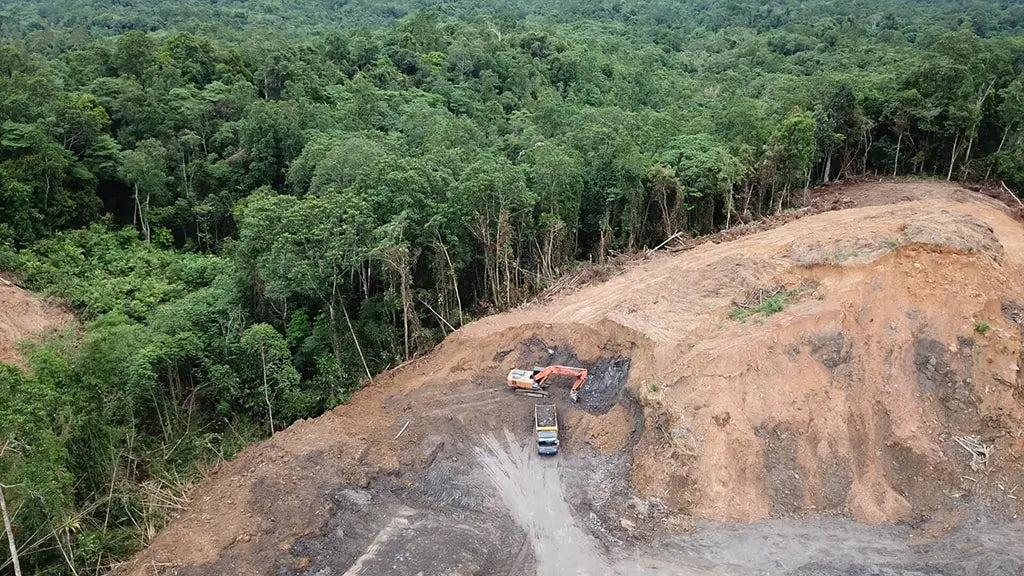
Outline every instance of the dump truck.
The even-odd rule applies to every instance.
[[[556,405],[541,405],[539,404],[535,406],[535,429],[537,437],[537,450],[539,455],[554,455],[558,453],[558,448],[559,444]]]

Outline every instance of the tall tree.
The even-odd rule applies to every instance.
[[[122,153],[121,176],[132,185],[133,217],[132,225],[138,225],[141,230],[144,241],[149,244],[152,235],[151,224],[151,202],[154,195],[162,196],[165,191],[168,178],[164,171],[168,152],[158,140],[150,139],[142,142],[133,150],[128,150]]]

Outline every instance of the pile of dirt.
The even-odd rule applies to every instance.
[[[675,535],[705,521],[798,523],[824,518],[873,524],[901,523],[900,538],[953,531],[966,522],[1008,522],[1022,512],[1024,429],[1024,228],[1002,204],[958,187],[930,183],[884,183],[825,191],[827,210],[672,255],[658,255],[606,281],[544,303],[478,321],[454,333],[432,354],[381,376],[347,404],[313,421],[301,422],[220,467],[193,495],[193,503],[122,573],[225,574],[559,574],[578,568],[606,574],[697,574],[721,565],[694,550],[716,527],[687,540]],[[593,380],[576,405],[568,397],[569,382],[554,381],[548,400],[558,407],[563,434],[562,452],[555,460],[540,460],[531,449],[534,399],[512,395],[503,382],[508,370],[558,363],[590,368]],[[953,560],[895,543],[871,566],[928,566]],[[831,544],[786,567],[786,574],[857,573],[866,566],[822,564]],[[600,562],[557,553],[549,542],[602,555]],[[573,516],[571,529],[551,530],[564,515]],[[889,543],[895,532],[878,527],[874,536]]]
[[[0,362],[20,366],[24,366],[24,360],[19,353],[18,344],[24,340],[39,337],[47,333],[73,324],[73,316],[57,304],[53,303],[20,288],[7,280],[0,273]]]

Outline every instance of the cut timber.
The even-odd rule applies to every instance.
[[[398,434],[395,436],[394,440],[396,440],[405,432],[409,425],[411,421],[412,420],[407,420],[405,424]]]
[[[1002,181],[1000,181],[1001,186],[1005,191],[1011,195],[1021,208],[1024,208],[1024,204],[1016,194]]]

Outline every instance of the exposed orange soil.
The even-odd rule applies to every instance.
[[[533,337],[551,345],[572,346],[584,361],[617,354],[633,358],[628,387],[640,401],[643,432],[631,441],[636,425],[621,404],[604,416],[564,413],[568,450],[629,451],[631,488],[640,496],[660,499],[675,517],[747,522],[772,517],[837,514],[874,524],[923,517],[957,518],[962,510],[998,515],[1017,514],[1023,485],[1024,383],[1019,368],[1024,317],[1024,228],[1001,203],[950,185],[920,182],[861,185],[841,190],[844,209],[809,216],[719,244],[708,243],[678,254],[658,255],[606,281],[544,303],[479,320],[454,333],[430,355],[379,377],[347,404],[313,421],[300,422],[217,468],[191,495],[192,503],[122,572],[143,575],[161,567],[174,574],[186,566],[216,565],[219,573],[256,574],[304,567],[287,552],[296,539],[320,529],[330,513],[323,497],[324,486],[369,485],[373,479],[426,468],[438,453],[430,447],[457,431],[469,444],[503,422],[502,376],[524,358],[500,355]],[[734,320],[729,313],[753,294],[783,290],[787,298],[782,312]],[[971,466],[971,455],[954,438],[972,436],[991,449],[987,464]],[[449,446],[445,457],[472,459],[472,450]]]
[[[39,336],[47,332],[69,325],[74,320],[70,313],[57,306],[0,278],[0,362],[21,366],[24,360],[18,352],[18,343],[25,339]]]

